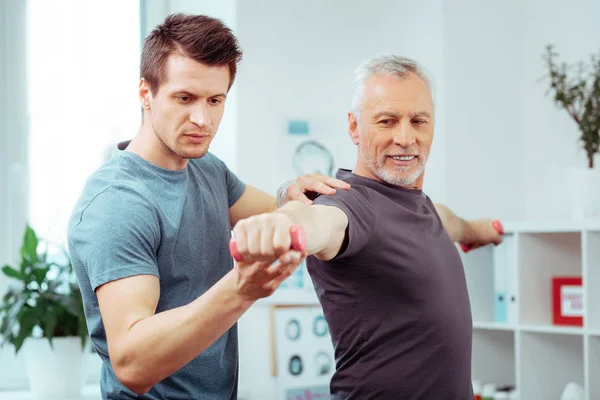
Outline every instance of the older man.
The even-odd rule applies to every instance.
[[[290,248],[289,228],[297,224],[306,231],[308,259],[307,265],[328,322],[336,354],[336,369],[331,382],[331,394],[334,399],[384,399],[463,400],[472,399],[471,368],[472,318],[462,262],[454,242],[474,248],[492,243],[500,245],[502,238],[489,219],[466,221],[458,217],[443,205],[435,205],[423,191],[424,170],[434,135],[435,112],[430,79],[422,67],[413,60],[394,56],[382,56],[365,62],[357,71],[353,106],[348,115],[349,136],[357,148],[357,161],[353,170],[339,169],[336,177],[352,185],[349,191],[340,190],[336,195],[318,197],[313,206],[292,201],[275,212],[240,221],[234,229],[239,251],[246,260],[274,258]]]

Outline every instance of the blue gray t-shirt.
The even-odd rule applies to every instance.
[[[150,163],[133,153],[125,151],[108,161],[90,177],[74,210],[68,227],[68,247],[83,297],[85,312],[92,342],[102,360],[101,387],[103,399],[215,399],[222,400],[237,399],[238,348],[236,324],[200,355],[176,372],[153,387],[147,394],[140,396],[130,391],[118,381],[111,366],[105,332],[95,292],[99,286],[116,279],[142,274],[156,275],[160,280],[160,296],[156,313],[188,304],[200,296],[232,269],[233,263],[227,246],[231,234],[229,209],[242,195],[245,185],[215,156],[210,153],[201,158],[190,160],[186,169],[175,171],[164,169]]]

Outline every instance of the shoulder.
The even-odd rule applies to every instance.
[[[337,205],[355,206],[360,205],[364,206],[371,204],[371,189],[365,186],[353,184],[349,190],[340,189],[336,189],[336,193],[333,195],[319,195],[314,201],[315,204],[336,206]]]
[[[157,208],[153,200],[148,197],[145,188],[142,190],[134,185],[119,184],[115,183],[104,187],[96,191],[91,192],[83,197],[77,204],[72,215],[70,226],[74,228],[84,221],[93,219],[95,223],[99,223],[103,221],[115,224],[115,228],[119,224],[137,219],[141,217],[146,218],[157,214]]]
[[[131,173],[127,163],[119,157],[115,157],[93,172],[86,182],[81,194],[74,207],[69,224],[69,230],[74,228],[86,219],[94,218],[99,223],[103,221],[111,221],[111,223],[117,223],[130,218],[135,214],[141,213],[147,216],[155,210],[152,194],[148,187]]]

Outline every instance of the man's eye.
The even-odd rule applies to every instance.
[[[419,119],[415,119],[417,120],[413,120],[413,123],[418,125],[425,124],[426,122],[425,120]]]
[[[177,99],[182,102],[184,103],[189,102],[190,98],[190,96],[178,96]]]
[[[386,119],[379,121],[379,124],[386,126],[391,125],[393,122],[393,120],[389,119]]]
[[[218,98],[214,98],[209,101],[214,105],[220,104],[222,101],[222,100]]]

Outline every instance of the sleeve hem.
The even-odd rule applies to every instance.
[[[160,278],[158,272],[154,269],[149,268],[146,266],[142,267],[131,267],[121,268],[113,270],[100,274],[90,277],[90,283],[94,292],[98,287],[110,282],[121,279],[139,275],[152,275]]]

